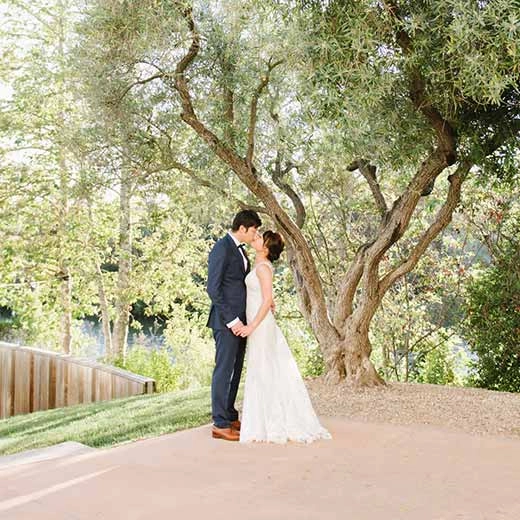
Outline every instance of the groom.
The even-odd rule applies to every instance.
[[[245,278],[250,269],[250,264],[244,249],[244,244],[250,244],[255,237],[262,221],[254,210],[243,210],[236,215],[233,221],[231,231],[216,243],[209,255],[207,291],[211,300],[211,307],[207,326],[212,328],[216,346],[215,366],[213,374],[211,391],[213,424],[212,433],[213,438],[235,441],[239,440],[240,423],[238,413],[234,406],[244,361],[246,342],[246,338],[237,335],[246,322],[246,293]]]

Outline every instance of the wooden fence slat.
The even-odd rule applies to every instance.
[[[39,380],[39,374],[37,371],[35,375],[35,356],[31,353],[29,353],[28,364],[29,362],[29,412],[33,412],[35,409],[35,379]],[[39,403],[38,401],[36,410],[40,409],[39,407]],[[38,395],[36,399],[38,400]]]
[[[68,384],[67,386],[68,390],[67,395],[67,405],[74,405],[80,403],[79,395],[80,379],[79,381],[80,375],[78,366],[72,363],[67,363],[67,371],[68,375],[67,380]]]
[[[0,419],[8,417],[11,415],[11,407],[12,395],[11,382],[12,368],[11,366],[13,357],[12,352],[4,350],[0,350]]]
[[[0,419],[23,413],[103,400],[107,400],[155,392],[155,380],[113,367],[52,352],[0,342]]]
[[[14,414],[16,415],[30,412],[30,391],[31,379],[28,375],[30,374],[31,354],[25,351],[20,350],[15,353],[15,370],[14,393]]]
[[[58,360],[55,358],[49,358],[49,378],[48,382],[49,390],[49,408],[52,409],[56,407],[57,385],[56,371]]]
[[[49,384],[49,378],[50,358],[38,356],[39,371],[38,369],[39,377],[39,387],[37,388],[39,399],[39,406],[36,410],[48,410],[50,406],[49,405],[49,395],[50,391]]]
[[[9,415],[11,416],[15,414],[15,389],[16,367],[16,351],[12,351],[11,356],[11,362],[10,360],[11,369],[9,385],[10,404],[9,409]]]
[[[65,392],[66,384],[66,380],[65,376],[66,372],[66,362],[62,359],[57,359],[56,362],[56,407],[62,407],[66,406],[66,390]]]
[[[96,370],[92,370],[91,387],[91,402],[95,402],[97,400],[96,397],[97,376],[98,371]]]

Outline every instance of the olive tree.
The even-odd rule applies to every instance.
[[[424,2],[341,1],[290,3],[169,1],[132,3],[104,2],[91,10],[86,42],[94,40],[100,61],[110,63],[112,104],[128,96],[148,100],[147,119],[158,149],[169,154],[169,166],[193,175],[193,159],[204,146],[210,157],[219,159],[221,166],[214,166],[214,176],[202,180],[225,192],[219,179],[233,174],[247,189],[250,203],[268,215],[287,240],[288,255],[302,311],[322,349],[329,378],[355,385],[375,385],[384,383],[371,362],[370,326],[375,313],[392,285],[413,269],[434,239],[446,228],[460,199],[463,181],[488,158],[511,152],[518,143],[518,86],[520,77],[517,8],[506,0],[472,3],[459,0]],[[315,140],[326,133],[335,137],[342,151],[343,170],[366,180],[378,219],[367,227],[371,235],[345,258],[349,261],[336,270],[333,287],[325,288],[317,259],[316,243],[306,223],[308,209],[299,191],[306,174],[297,167],[303,150],[291,151],[288,136],[301,135],[300,142]],[[427,195],[444,190],[443,204],[423,229],[410,236],[410,228]],[[406,255],[392,255],[393,248],[407,240]],[[393,177],[392,191],[385,190],[384,178]],[[319,173],[327,183],[327,168]],[[366,220],[373,219],[374,210],[368,211]],[[193,131],[187,135],[180,122]],[[230,189],[242,193],[235,183]]]

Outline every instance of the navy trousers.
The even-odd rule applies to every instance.
[[[215,367],[213,372],[211,389],[212,409],[212,416],[214,425],[219,428],[229,428],[230,422],[238,419],[238,412],[235,407],[235,403],[243,367],[246,347],[246,338],[235,336],[230,329],[214,329],[213,334],[216,344]]]

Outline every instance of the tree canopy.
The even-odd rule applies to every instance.
[[[208,303],[204,292],[205,256],[211,243],[238,208],[253,207],[286,238],[289,271],[281,268],[284,308],[300,310],[292,330],[308,326],[319,346],[328,377],[355,385],[380,385],[385,377],[411,377],[421,366],[440,367],[427,353],[449,342],[463,296],[458,287],[470,266],[466,245],[486,242],[457,210],[465,195],[516,177],[520,125],[520,6],[517,1],[312,1],[286,2],[146,0],[139,2],[108,0],[57,0],[53,4],[19,1],[2,31],[3,61],[13,94],[2,101],[2,145],[7,161],[1,195],[10,208],[2,227],[5,283],[27,284],[26,290],[3,289],[2,303],[29,316],[48,308],[64,347],[73,343],[74,320],[93,312],[102,318],[106,351],[124,355],[133,306],[141,300],[151,314],[160,312],[176,323],[195,323],[202,344],[208,337],[200,321]],[[48,290],[35,296],[30,283],[43,278],[47,270]],[[453,219],[466,234],[447,230]]]

